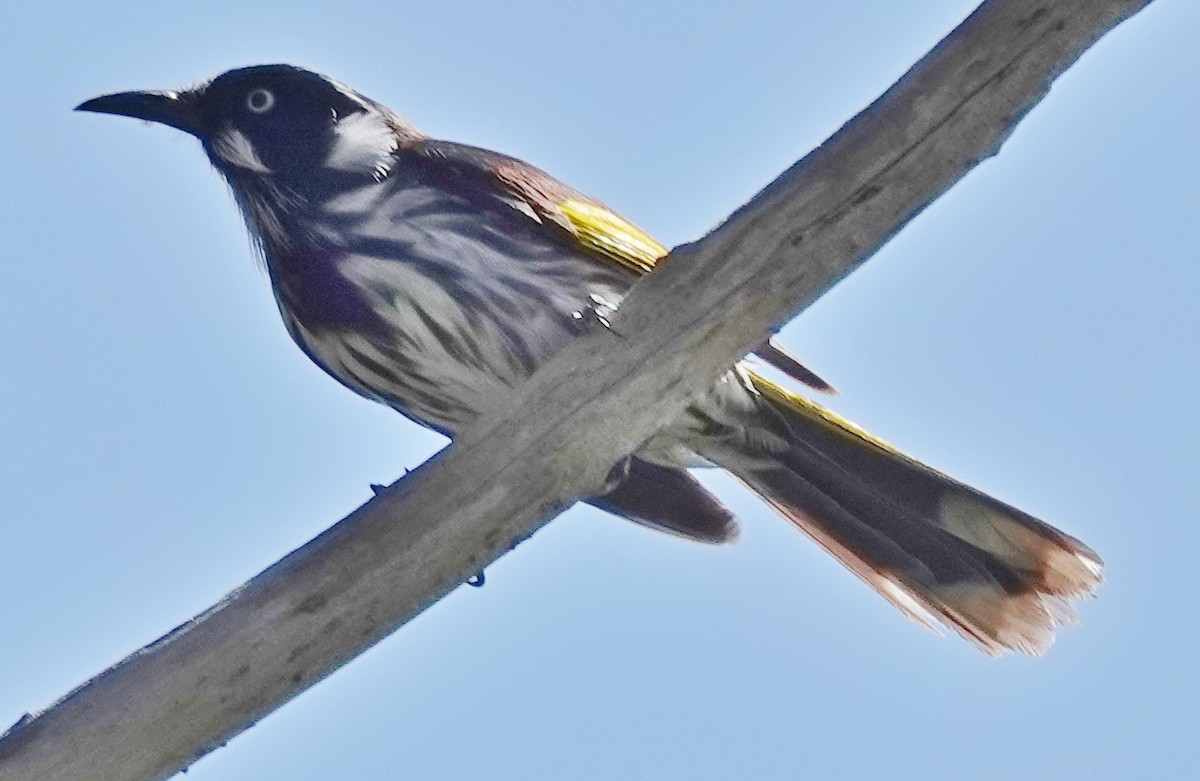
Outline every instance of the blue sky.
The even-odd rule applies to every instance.
[[[728,479],[711,482],[745,520],[739,545],[712,549],[656,534],[585,508],[570,511],[489,570],[485,589],[461,589],[368,653],[194,767],[188,779],[472,778],[505,779],[1083,778],[1180,777],[1189,766],[1200,706],[1195,559],[1200,547],[1197,438],[1200,175],[1200,60],[1193,41],[1200,5],[1161,0],[1089,51],[993,157],[918,218],[872,260],[784,330],[784,342],[842,390],[835,408],[918,456],[1083,538],[1108,560],[1108,582],[1045,659],[987,659],[959,640],[923,633]],[[6,282],[0,325],[8,368],[0,385],[0,594],[0,723],[9,724],[189,617],[365,500],[370,482],[388,482],[442,446],[441,439],[342,390],[289,343],[231,200],[193,140],[165,128],[70,112],[81,99],[127,88],[177,88],[231,67],[284,60],[323,70],[391,106],[429,133],[515,153],[604,200],[671,245],[697,237],[869,102],[973,8],[971,0],[719,3],[202,3],[120,3],[9,8],[0,27],[6,119],[0,126]]]

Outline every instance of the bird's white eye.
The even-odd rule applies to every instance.
[[[262,114],[271,110],[275,104],[275,98],[272,92],[263,88],[257,88],[248,93],[246,100],[247,108],[252,112],[258,114]]]

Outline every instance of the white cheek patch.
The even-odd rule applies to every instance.
[[[225,162],[230,165],[255,172],[268,174],[272,171],[262,162],[249,138],[238,129],[228,126],[213,136],[211,144],[214,153]]]
[[[348,172],[369,172],[380,178],[386,176],[390,168],[392,155],[398,149],[399,141],[394,131],[379,113],[367,111],[350,115],[338,121],[333,127],[334,141],[325,162],[325,167]]]

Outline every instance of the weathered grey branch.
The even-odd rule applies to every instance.
[[[4,781],[136,781],[166,778],[245,729],[409,620],[548,521],[576,498],[597,491],[612,468],[752,346],[865,260],[904,224],[981,160],[995,153],[1023,114],[1042,98],[1050,85],[1087,47],[1150,0],[995,0],[985,3],[887,93],[701,241],[678,249],[660,272],[639,285],[622,306],[610,330],[596,329],[539,372],[501,411],[477,423],[457,444],[321,535],[239,588],[219,604],[95,678],[37,716],[23,720],[0,739],[0,778]]]

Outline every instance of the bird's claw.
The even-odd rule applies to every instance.
[[[589,299],[589,306],[584,310],[577,310],[571,314],[578,330],[582,333],[589,331],[596,323],[608,330],[612,330],[610,318],[617,309],[617,304],[595,294],[590,294]]]

